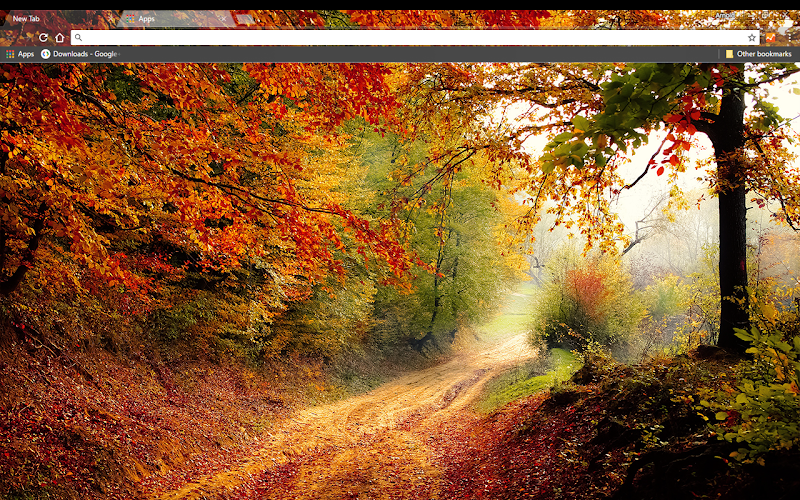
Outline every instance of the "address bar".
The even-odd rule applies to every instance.
[[[761,33],[757,30],[279,30],[71,30],[71,45],[114,46],[176,46],[180,45],[221,46],[255,45],[276,46],[531,46],[563,46],[598,45],[622,46],[759,45]]]

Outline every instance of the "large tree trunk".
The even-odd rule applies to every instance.
[[[720,329],[718,341],[719,347],[743,353],[747,346],[745,342],[735,336],[734,328],[749,329],[748,296],[745,288],[748,283],[746,257],[746,226],[745,187],[741,185],[733,189],[719,194],[720,244],[719,279],[720,284],[721,304]]]
[[[745,342],[735,336],[734,328],[749,329],[747,283],[748,285],[746,245],[746,190],[745,181],[746,175],[741,154],[745,142],[744,123],[744,92],[739,88],[726,88],[721,102],[720,113],[709,126],[708,134],[714,147],[718,173],[717,191],[719,202],[720,255],[719,272],[721,303],[720,329],[717,346],[730,350],[743,353],[747,346]]]

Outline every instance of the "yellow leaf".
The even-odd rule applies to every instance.
[[[777,315],[777,310],[771,302],[769,302],[760,304],[760,314],[770,322],[774,322]]]

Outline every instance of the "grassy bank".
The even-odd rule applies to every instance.
[[[553,349],[546,355],[508,370],[486,384],[482,395],[475,406],[477,410],[483,413],[488,413],[505,405],[510,402],[546,389],[568,379],[576,371],[580,368],[582,362],[572,353],[562,349]]]

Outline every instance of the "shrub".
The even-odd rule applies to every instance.
[[[154,309],[148,317],[147,325],[161,349],[161,355],[170,360],[185,357],[204,356],[218,361],[236,358],[255,360],[261,349],[261,340],[251,318],[251,301],[230,292],[176,289],[170,297],[171,304],[165,307]]]
[[[550,275],[540,294],[537,306],[537,325],[533,325],[535,334],[545,340],[550,347],[563,346],[584,350],[590,342],[612,347],[635,330],[645,313],[644,305],[633,289],[631,277],[624,269],[618,258],[603,254],[581,259],[575,251],[567,249],[561,252],[548,263]]]
[[[686,321],[675,331],[671,348],[673,353],[686,353],[700,345],[707,344],[715,344],[718,336],[720,316],[720,306],[718,268],[719,252],[718,245],[703,245],[703,252],[697,265],[697,270],[689,274],[683,282]]]
[[[754,357],[746,365],[738,386],[732,393],[721,391],[711,401],[703,400],[700,405],[716,411],[715,416],[717,422],[712,426],[721,440],[745,445],[730,455],[739,461],[764,463],[761,455],[771,450],[790,449],[800,443],[800,390],[797,385],[800,374],[800,334],[789,341],[781,331],[763,333],[754,327],[748,332],[737,329],[737,336],[751,343],[752,347],[746,351]]]
[[[670,274],[653,279],[653,283],[644,290],[642,295],[648,314],[639,326],[640,334],[637,342],[633,342],[630,347],[629,354],[635,355],[637,359],[642,359],[662,351],[675,343],[675,333],[680,330],[688,317],[686,313],[688,305],[688,288],[678,276]]]

